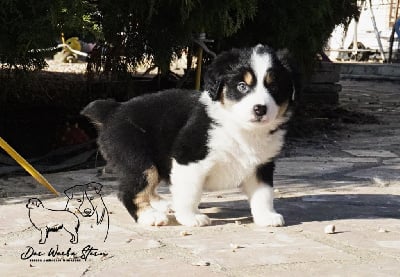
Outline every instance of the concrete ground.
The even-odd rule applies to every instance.
[[[166,227],[143,227],[134,222],[116,198],[116,181],[106,176],[98,176],[97,169],[73,171],[45,175],[60,193],[70,187],[92,181],[103,183],[103,199],[109,213],[108,238],[104,241],[107,230],[107,216],[101,224],[96,224],[95,218],[80,218],[79,241],[76,245],[69,242],[71,235],[64,230],[50,233],[45,244],[39,244],[40,232],[31,225],[26,205],[29,198],[39,197],[47,209],[63,210],[67,198],[63,196],[55,198],[28,176],[0,178],[0,235],[0,276],[133,276],[320,276],[399,276],[400,250],[400,83],[369,81],[342,81],[341,105],[349,110],[360,111],[377,117],[379,122],[364,124],[343,124],[341,129],[314,137],[291,139],[277,163],[276,178],[276,210],[284,215],[288,226],[276,228],[263,228],[253,225],[248,205],[243,195],[234,190],[208,193],[204,195],[200,208],[212,218],[212,227],[189,228],[173,223]],[[333,224],[336,228],[334,234],[325,234],[324,228]],[[64,217],[60,216],[47,220],[61,226]],[[161,193],[169,198],[168,188],[160,187]]]

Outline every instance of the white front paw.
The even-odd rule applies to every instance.
[[[139,224],[151,226],[163,226],[168,224],[168,218],[166,214],[152,208],[150,208],[140,213],[137,221]]]
[[[255,215],[253,217],[254,219],[254,223],[260,226],[273,226],[271,227],[284,226],[285,224],[284,219],[282,215],[277,213],[271,212],[267,212],[267,213]]]
[[[210,219],[207,215],[199,213],[175,213],[176,220],[181,224],[187,226],[204,226],[212,224]]]

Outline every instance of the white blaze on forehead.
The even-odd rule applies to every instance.
[[[257,86],[261,85],[262,87],[264,82],[263,81],[265,76],[268,69],[272,67],[272,60],[270,54],[266,53],[260,54],[256,52],[258,48],[255,48],[252,54],[251,59],[251,66],[253,70],[257,80]]]
[[[267,53],[257,53],[257,49],[260,47],[255,47],[251,56],[250,64],[255,76],[256,80],[256,85],[254,89],[254,93],[250,94],[246,97],[247,103],[247,108],[248,112],[252,113],[254,105],[267,105],[267,115],[266,115],[269,120],[274,120],[278,113],[279,108],[276,103],[272,96],[268,91],[265,85],[264,79],[269,69],[272,68],[273,62],[271,54]]]

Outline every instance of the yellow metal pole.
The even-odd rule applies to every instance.
[[[200,45],[198,50],[197,57],[197,65],[196,69],[195,86],[195,90],[200,90],[201,77],[202,65],[203,50],[201,46]]]
[[[17,152],[2,138],[0,136],[0,147],[4,149],[15,161],[19,164],[37,181],[57,196],[59,196],[59,194],[51,184],[31,165]]]

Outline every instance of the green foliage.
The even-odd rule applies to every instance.
[[[243,27],[235,34],[229,38],[221,41],[220,49],[227,49],[233,46],[237,47],[250,46],[260,43],[267,44],[276,49],[287,48],[305,71],[311,71],[316,54],[321,52],[335,26],[348,23],[352,17],[357,16],[359,13],[356,0],[293,0],[284,2],[279,0],[258,0],[258,6],[257,15],[252,19],[246,21]]]
[[[356,0],[295,0],[283,2],[279,0],[182,0],[152,0],[148,1],[134,0],[112,1],[100,0],[99,5],[99,11],[102,16],[99,23],[103,28],[105,40],[115,48],[124,49],[124,54],[126,58],[122,60],[117,57],[111,57],[109,71],[114,72],[121,68],[125,70],[129,65],[133,66],[145,56],[153,58],[153,62],[166,72],[173,52],[184,47],[192,45],[192,38],[204,31],[207,35],[217,41],[214,47],[217,52],[233,47],[252,46],[259,43],[267,44],[277,49],[286,48],[292,53],[294,57],[305,70],[311,71],[316,53],[321,52],[323,47],[335,26],[339,24],[344,24],[359,13]],[[120,51],[113,51],[119,55]]]
[[[54,0],[52,7],[53,11],[52,16],[52,23],[58,34],[63,33],[65,34],[65,38],[76,36],[86,41],[95,41],[103,38],[101,27],[97,24],[95,20],[97,13],[97,5],[91,2],[94,1],[70,0]]]
[[[39,69],[45,66],[43,58],[44,52],[28,50],[52,47],[62,31],[66,37],[77,36],[88,41],[104,41],[106,56],[101,58],[101,69],[118,77],[137,65],[145,57],[161,68],[162,72],[167,71],[171,57],[174,52],[193,44],[192,38],[203,32],[218,42],[213,47],[219,51],[233,47],[252,46],[258,43],[268,44],[275,48],[288,48],[300,63],[310,67],[310,63],[317,52],[321,51],[333,28],[338,24],[346,23],[350,18],[358,13],[356,0],[294,0],[290,1],[268,0],[123,0],[116,1],[97,0],[0,0],[0,63],[7,68]]]
[[[256,12],[256,0],[222,0],[218,1],[210,0],[151,0],[147,1],[137,0],[128,0],[114,1],[100,0],[98,7],[100,13],[99,22],[103,29],[105,41],[109,43],[111,56],[106,57],[109,61],[110,67],[106,68],[112,73],[118,73],[120,68],[125,69],[135,65],[145,56],[153,61],[163,72],[167,71],[173,53],[191,44],[193,36],[203,31],[216,37],[225,37],[232,34],[238,30],[247,18],[251,18]],[[120,59],[121,49],[125,58]]]
[[[29,50],[37,48],[47,47],[50,43],[49,36],[53,31],[51,27],[51,19],[45,15],[49,13],[49,6],[51,6],[51,0],[2,0],[0,3],[0,60],[2,67],[11,68],[20,68],[27,70],[39,68],[43,68],[45,64],[40,53],[30,52]]]
[[[8,69],[36,70],[44,68],[46,64],[43,58],[50,53],[43,51],[37,51],[37,49],[45,49],[55,45],[56,40],[60,38],[61,31],[67,34],[91,35],[96,38],[101,37],[101,31],[98,25],[94,24],[91,19],[96,10],[95,6],[86,1],[76,0],[0,0],[0,67]]]

